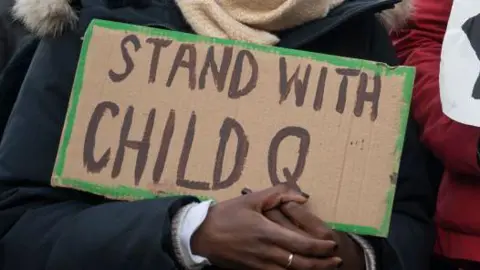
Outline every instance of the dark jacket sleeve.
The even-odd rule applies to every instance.
[[[14,69],[6,68],[12,71],[8,80],[0,80],[0,89],[19,80],[21,87],[0,144],[0,270],[89,270],[124,269],[143,270],[176,269],[172,251],[170,231],[172,217],[181,206],[193,201],[191,197],[158,199],[134,202],[121,202],[109,201],[99,197],[71,190],[51,188],[49,182],[55,158],[81,43],[80,34],[68,33],[61,37],[53,39],[44,38],[38,45],[31,61],[22,61],[11,64],[27,64],[28,68]],[[12,72],[25,69],[26,73]],[[24,53],[19,52],[14,58]]]
[[[171,242],[171,220],[176,211],[183,205],[194,200],[190,198],[170,198],[132,202],[107,202],[100,198],[75,191],[55,189],[48,187],[20,185],[16,182],[12,186],[0,184],[0,246],[2,250],[0,257],[1,270],[26,270],[45,269],[49,270],[102,269],[130,269],[141,270],[176,269]]]

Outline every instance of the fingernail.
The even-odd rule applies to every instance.
[[[332,246],[332,250],[335,251],[338,249],[338,245],[335,241],[329,240],[325,240],[328,244]]]
[[[337,261],[337,269],[340,269],[343,265],[343,260],[341,258],[337,257],[335,257],[334,260]]]
[[[307,199],[309,199],[310,195],[307,194],[307,193],[300,191],[302,196],[306,198]]]
[[[243,188],[241,192],[242,195],[247,195],[245,194],[253,193],[251,192],[253,191],[248,188]]]

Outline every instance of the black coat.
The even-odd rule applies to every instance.
[[[136,9],[120,5],[126,1],[83,0],[84,7],[81,11],[78,29],[55,39],[44,38],[40,41],[32,40],[18,51],[0,79],[0,90],[14,92],[19,91],[0,145],[0,269],[5,270],[127,269],[142,270],[175,269],[177,266],[172,253],[170,230],[171,219],[181,206],[196,200],[190,197],[148,200],[128,203],[111,201],[95,196],[71,190],[55,189],[49,185],[81,44],[81,37],[92,17],[160,27],[187,32],[191,31],[172,0],[159,0],[145,9]],[[425,153],[419,142],[414,122],[409,122],[398,181],[389,239],[370,239],[376,250],[380,269],[426,270],[433,243],[432,217],[434,209],[434,190],[429,181],[425,165]],[[380,61],[394,66],[398,63],[387,33],[373,14],[378,11],[391,7],[395,0],[352,0],[332,12],[328,18],[312,22],[292,30],[279,33],[282,41],[279,46]],[[108,8],[103,2],[117,2],[115,9]]]
[[[16,21],[14,21],[11,15],[11,7],[14,1],[12,0],[2,0],[0,3],[0,73],[13,55],[14,52],[22,41],[24,37],[28,35],[28,32],[23,28],[21,24]]]
[[[11,8],[13,4],[14,0],[2,0],[0,3],[0,81],[5,67],[13,56],[15,51],[17,51],[22,44],[28,42],[29,34],[19,22],[13,20],[11,13]],[[12,89],[4,86],[0,90],[0,139],[2,135],[3,130],[18,93],[18,87]],[[29,68],[27,64],[25,68]],[[24,73],[23,71],[18,74]],[[28,62],[28,56],[26,61]]]

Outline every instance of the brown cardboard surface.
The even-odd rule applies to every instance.
[[[54,186],[70,187],[118,199],[139,199],[170,194],[190,194],[221,201],[238,196],[244,187],[259,191],[286,180],[311,195],[309,203],[313,211],[339,230],[382,236],[387,235],[396,178],[403,142],[414,70],[405,67],[393,68],[378,63],[208,38],[174,32],[97,20],[91,24],[86,34],[52,182]]]

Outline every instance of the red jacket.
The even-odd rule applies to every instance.
[[[455,122],[442,113],[439,89],[439,68],[442,42],[451,8],[452,0],[421,0],[416,2],[416,11],[408,27],[401,31],[393,34],[393,39],[399,56],[403,64],[416,67],[417,73],[413,94],[412,107],[413,116],[422,127],[422,140],[444,164],[445,170],[438,195],[436,221],[438,232],[437,241],[435,249],[435,253],[454,259],[460,259],[480,261],[480,167],[477,162],[477,147],[480,137],[480,129]]]

